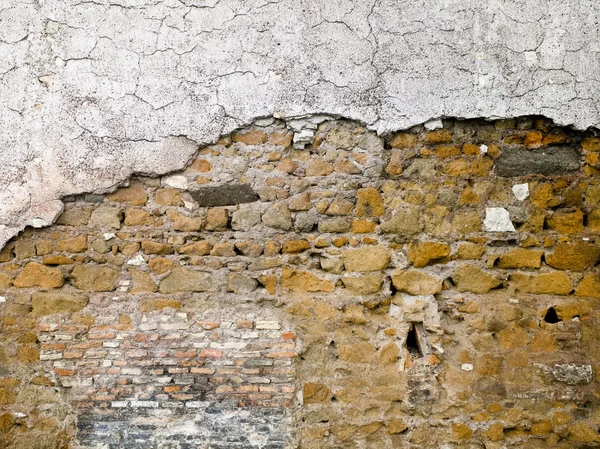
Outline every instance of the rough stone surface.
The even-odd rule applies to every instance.
[[[249,184],[233,184],[231,185],[225,185],[214,187],[205,187],[198,190],[191,191],[192,196],[199,206],[204,207],[226,206],[253,202],[258,200],[258,196]]]
[[[497,160],[495,172],[500,176],[507,177],[523,176],[528,174],[553,175],[567,174],[576,171],[580,168],[579,154],[576,148],[550,147],[542,150],[537,150],[533,151],[520,149],[505,149]]]

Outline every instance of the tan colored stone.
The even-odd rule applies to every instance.
[[[309,382],[304,384],[303,395],[304,404],[329,403],[331,399],[331,394],[329,388],[322,384]]]
[[[393,135],[389,142],[391,147],[398,148],[406,148],[404,149],[412,148],[416,145],[417,139],[417,134],[412,134],[400,132]]]
[[[60,288],[65,282],[62,272],[57,268],[52,268],[33,262],[29,262],[24,268],[14,281],[13,285],[18,288],[24,288],[38,286],[44,288]]]
[[[527,331],[521,327],[516,323],[511,323],[497,334],[498,345],[502,348],[506,350],[511,350],[528,345],[530,340]]]
[[[210,252],[210,256],[221,257],[232,257],[236,256],[234,243],[224,242],[219,242],[215,244]]]
[[[140,243],[136,242],[125,242],[119,246],[119,251],[124,255],[128,257],[131,256],[139,251],[140,247]]]
[[[583,421],[579,421],[568,426],[570,440],[577,442],[591,443],[594,442],[600,442],[600,437],[597,431],[592,428],[589,423]]]
[[[340,360],[351,363],[371,363],[377,352],[376,348],[370,342],[361,342],[353,344],[345,344],[338,347],[339,356]]]
[[[223,231],[227,230],[229,218],[227,209],[223,208],[209,208],[208,211],[205,226],[205,231]]]
[[[212,244],[207,240],[197,241],[198,242],[189,243],[177,249],[178,253],[193,256],[202,256],[210,254],[212,248]]]
[[[355,211],[355,215],[359,217],[369,216],[367,217],[377,216],[381,216],[384,214],[385,210],[383,198],[377,189],[370,187],[358,189],[356,193],[357,197],[357,201]]]
[[[166,188],[157,190],[155,196],[155,200],[157,204],[165,206],[181,206],[182,202],[182,196],[181,191],[171,188]]]
[[[334,162],[334,171],[338,173],[353,174],[360,174],[361,172],[360,168],[352,161],[345,157],[338,157]]]
[[[148,255],[162,255],[171,254],[174,252],[173,245],[151,241],[141,241],[141,247],[144,253]]]
[[[283,146],[287,148],[292,145],[293,137],[293,133],[288,131],[277,131],[279,132],[274,132],[269,135],[269,144]]]
[[[150,312],[156,310],[161,310],[165,308],[172,308],[176,310],[181,308],[181,304],[178,300],[163,298],[156,299],[150,299],[142,301],[140,305],[140,312],[145,313]]]
[[[361,219],[357,220],[353,220],[351,228],[351,232],[356,233],[371,233],[375,232],[376,227],[378,223],[365,219]]]
[[[15,243],[14,252],[16,257],[20,260],[27,259],[36,256],[36,248],[35,241],[28,239],[20,239]]]
[[[246,145],[258,145],[266,143],[268,138],[266,133],[258,129],[253,129],[243,132],[235,132],[231,134],[231,138],[233,142],[240,142]]]
[[[95,226],[108,227],[116,229],[120,229],[121,227],[122,212],[120,209],[111,207],[99,207],[92,212],[89,222],[90,225]]]
[[[166,213],[167,216],[172,223],[173,229],[177,231],[190,232],[196,232],[201,230],[202,224],[202,219],[198,217],[189,217],[182,214],[173,210],[168,210]]]
[[[397,344],[392,341],[383,346],[379,351],[378,358],[379,363],[384,364],[392,364],[396,363],[400,356],[400,350]],[[387,433],[393,433],[392,431]]]
[[[589,243],[579,242],[570,244],[568,243],[557,244],[552,253],[547,253],[545,257],[546,263],[554,268],[564,270],[568,270],[580,272],[585,270],[590,267],[594,266],[600,259],[600,245]]]
[[[388,265],[391,259],[391,251],[383,246],[378,245],[376,246],[368,246],[355,249],[350,249],[343,252],[342,257],[346,270],[352,272],[368,272],[384,270]]]
[[[311,162],[306,170],[306,176],[327,176],[332,173],[334,169],[332,165],[326,162],[320,157],[315,157]]]
[[[73,278],[72,284],[78,289],[98,292],[113,291],[117,288],[117,282],[120,272],[107,266],[85,265],[76,265],[71,274]]]
[[[76,226],[83,226],[87,225],[93,210],[93,206],[85,206],[83,207],[75,207],[65,210],[58,219],[56,223],[57,225]]]
[[[42,256],[50,254],[54,249],[54,244],[52,241],[48,240],[38,240],[36,243],[36,253],[38,256]]]
[[[456,254],[459,259],[470,260],[479,259],[486,251],[485,246],[479,245],[472,243],[463,243],[459,245]]]
[[[586,227],[590,230],[594,232],[600,232],[600,209],[596,209],[598,210],[591,211],[588,215],[587,213],[587,220]]]
[[[283,203],[276,203],[271,206],[267,210],[262,216],[262,220],[264,224],[268,226],[276,229],[289,230],[292,228],[292,223],[291,214],[287,204]]]
[[[455,214],[452,220],[452,229],[457,232],[461,234],[469,234],[481,231],[481,218],[479,212],[475,211],[468,211],[466,212],[461,212]]]
[[[13,283],[13,278],[7,274],[0,272],[0,290],[4,289],[8,289]]]
[[[388,220],[384,221],[380,226],[381,231],[384,233],[392,233],[402,235],[411,235],[419,233],[421,231],[420,218],[420,211],[416,208],[411,207],[400,210]]]
[[[592,152],[596,152],[600,151],[600,137],[591,136],[587,136],[582,142],[581,145],[583,150],[586,151]]]
[[[160,282],[160,293],[167,294],[181,292],[202,292],[212,290],[214,287],[214,279],[210,274],[183,268],[175,268],[172,272]]]
[[[535,335],[533,340],[529,348],[530,352],[556,352],[558,348],[556,339],[552,333],[543,331],[538,331]]]
[[[404,292],[414,295],[432,295],[438,293],[442,290],[442,280],[436,277],[421,271],[413,270],[404,271],[402,270],[398,270],[391,276],[394,287],[399,291]]]
[[[450,255],[450,247],[447,243],[431,242],[418,242],[417,244],[411,243],[408,249],[408,255],[409,259],[415,268],[421,268],[433,263],[442,261]]]
[[[485,436],[491,441],[499,441],[504,439],[504,426],[500,423],[496,422],[498,423],[493,423],[489,426],[485,432]]]
[[[150,292],[154,292],[158,291],[158,288],[152,279],[149,273],[133,268],[129,268],[128,270],[131,276],[133,282],[133,286],[129,293]]]
[[[244,256],[251,257],[255,258],[260,256],[262,252],[263,248],[261,244],[253,240],[238,242],[234,245]]]
[[[51,256],[47,256],[43,258],[43,264],[46,265],[71,265],[75,263],[74,259],[71,258],[63,255],[55,255]]]
[[[212,168],[212,164],[207,160],[201,159],[197,159],[193,161],[193,162],[189,167],[188,169],[193,171],[200,172],[204,172],[202,173],[208,172],[213,169]]]
[[[338,195],[330,204],[325,212],[326,215],[339,216],[346,216],[351,214],[354,207],[354,203],[350,201],[346,200],[342,197]]]
[[[295,254],[303,252],[311,248],[310,243],[306,240],[289,240],[284,243],[282,251],[283,254]]]
[[[320,220],[318,223],[318,229],[320,233],[344,233],[350,231],[351,227],[351,223],[347,217],[340,217],[342,216],[326,220]]]
[[[379,292],[384,278],[379,274],[365,274],[360,276],[352,275],[344,275],[341,279],[348,293],[358,295],[365,295],[377,293]]]
[[[275,294],[276,290],[277,282],[277,276],[273,275],[261,275],[258,279],[259,283],[264,286],[268,293],[272,295]]]
[[[560,203],[560,199],[555,193],[553,188],[551,184],[547,183],[543,183],[532,189],[530,196],[531,202],[537,207],[541,209],[546,209],[558,206]]]
[[[87,251],[88,247],[87,235],[80,235],[69,239],[58,241],[56,244],[56,250],[65,252],[74,253],[79,253]]]
[[[473,434],[473,430],[469,427],[464,424],[460,423],[452,423],[452,436],[453,440],[469,440]]]
[[[250,277],[240,273],[230,273],[228,277],[227,291],[232,292],[238,294],[247,294],[252,292],[256,289],[258,284],[256,280]]]
[[[80,294],[63,292],[36,292],[32,294],[32,315],[38,317],[61,313],[73,313],[82,310],[89,302],[88,297]]]
[[[149,226],[155,223],[154,217],[148,212],[142,209],[131,208],[127,208],[125,212],[125,217],[124,224],[127,226]]]
[[[596,272],[597,273],[590,273],[584,276],[584,277],[577,288],[575,292],[577,296],[600,298],[600,273]]]
[[[163,258],[154,258],[149,260],[148,265],[151,271],[155,274],[160,275],[166,273],[174,267],[175,263],[174,261],[169,259]]]
[[[581,232],[583,232],[584,228],[583,224],[584,216],[582,210],[578,210],[574,212],[554,212],[546,221],[549,228],[563,234],[571,234]]]
[[[460,266],[456,269],[452,278],[453,281],[459,291],[469,291],[475,293],[486,293],[490,290],[499,286],[502,284],[501,280],[490,274],[484,271],[475,265],[470,264]]]
[[[404,160],[405,156],[407,156],[405,152],[400,150],[392,150],[390,160],[388,164],[385,169],[385,172],[390,176],[395,176],[399,175],[403,172]]]
[[[281,286],[294,292],[332,292],[335,288],[333,283],[329,280],[320,278],[313,274],[307,271],[297,271],[287,267],[282,268],[281,282]]]
[[[129,187],[120,188],[115,192],[107,197],[109,201],[116,202],[120,202],[128,204],[134,206],[141,206],[145,205],[148,199],[148,195],[145,191],[144,186],[141,182],[137,181],[133,181]]]
[[[291,211],[305,211],[310,210],[311,206],[309,194],[306,192],[295,196],[290,199],[288,206]]]
[[[437,144],[448,143],[452,141],[452,134],[449,130],[443,129],[437,129],[437,130],[426,132],[422,137],[423,143],[428,145]]]
[[[552,272],[535,275],[528,275],[521,273],[512,274],[509,279],[510,285],[518,291],[526,293],[545,294],[568,295],[572,289],[572,285],[569,276],[563,272]]]
[[[515,248],[501,255],[498,261],[498,268],[540,268],[541,264],[541,259],[543,255],[543,250],[532,250],[520,248]]]

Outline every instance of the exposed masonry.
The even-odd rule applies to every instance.
[[[383,135],[440,117],[512,117],[542,113],[561,124],[583,129],[600,124],[598,108],[600,61],[598,43],[599,3],[592,1],[561,2],[549,0],[472,2],[465,0],[439,1],[341,0],[326,2],[311,0],[244,1],[238,0],[3,0],[0,6],[0,171],[0,245],[28,225],[43,226],[51,223],[64,206],[60,200],[64,195],[108,191],[133,174],[161,174],[182,168],[199,146],[263,117],[275,116],[289,118],[313,114],[353,118]]]
[[[136,176],[110,194],[82,194],[65,198],[65,210],[52,227],[26,230],[0,250],[0,447],[14,449],[103,448],[357,448],[534,448],[583,449],[600,445],[598,411],[600,260],[600,140],[593,131],[577,132],[537,116],[492,122],[481,120],[447,120],[398,132],[383,139],[356,122],[312,117],[302,125],[266,118],[200,149],[186,169],[157,178]]]

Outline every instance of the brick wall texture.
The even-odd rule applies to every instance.
[[[544,118],[526,117],[495,122],[447,120],[437,130],[418,127],[381,138],[353,121],[305,121],[301,129],[267,118],[201,149],[184,171],[157,178],[135,176],[111,193],[65,197],[65,212],[51,228],[26,230],[0,251],[0,449],[119,448],[257,448],[268,449],[301,448],[600,448],[600,306],[600,137],[555,126]]]

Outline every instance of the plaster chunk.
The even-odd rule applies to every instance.
[[[486,208],[486,216],[484,220],[484,224],[486,231],[491,232],[515,232],[516,230],[510,219],[510,214],[506,209],[498,207],[494,207],[492,208]]]

